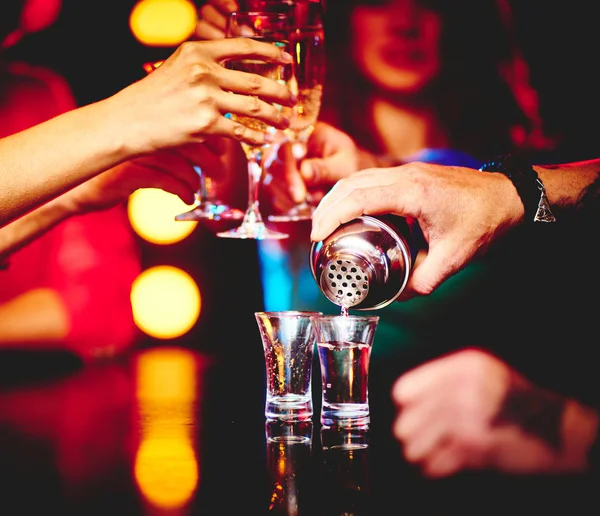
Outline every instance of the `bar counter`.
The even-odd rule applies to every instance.
[[[127,355],[86,365],[63,357],[2,352],[0,374],[0,515],[5,516],[53,514],[68,515],[248,515],[267,514],[296,515],[340,515],[545,514],[599,514],[600,483],[583,476],[510,477],[492,472],[467,472],[446,479],[430,480],[422,477],[417,469],[403,461],[401,451],[390,431],[392,412],[384,383],[373,379],[370,392],[372,419],[365,446],[323,448],[319,416],[319,376],[313,377],[315,410],[309,443],[289,445],[267,441],[264,414],[265,390],[262,350],[258,334],[234,347],[231,342],[209,352],[166,346],[142,347]]]

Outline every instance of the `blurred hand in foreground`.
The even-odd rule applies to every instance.
[[[574,400],[552,393],[533,384],[501,360],[481,350],[465,349],[434,360],[407,372],[398,379],[392,389],[392,398],[398,410],[393,427],[394,435],[402,445],[404,454],[407,460],[420,466],[424,475],[430,477],[444,477],[468,469],[491,469],[514,474],[581,472],[587,468],[587,453],[598,428],[598,414]]]

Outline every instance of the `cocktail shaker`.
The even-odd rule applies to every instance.
[[[414,257],[411,230],[405,218],[393,216],[379,217],[361,216],[340,226],[324,240],[311,245],[309,260],[312,274],[323,294],[336,305],[357,310],[370,310],[382,308],[397,299],[404,289],[410,274]]]

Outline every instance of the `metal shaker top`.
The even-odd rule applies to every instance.
[[[314,278],[322,292],[330,301],[339,306],[361,310],[369,310],[381,308],[396,300],[406,286],[412,265],[411,253],[407,239],[409,235],[408,226],[403,219],[397,218],[397,224],[392,225],[374,217],[362,216],[340,226],[322,242],[313,242],[310,252],[310,267]]]

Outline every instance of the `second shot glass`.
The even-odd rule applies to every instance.
[[[321,420],[322,427],[368,428],[370,424],[370,415],[368,389],[370,359],[375,332],[379,320],[379,316],[339,315],[314,317],[318,353],[321,369],[322,395]]]

